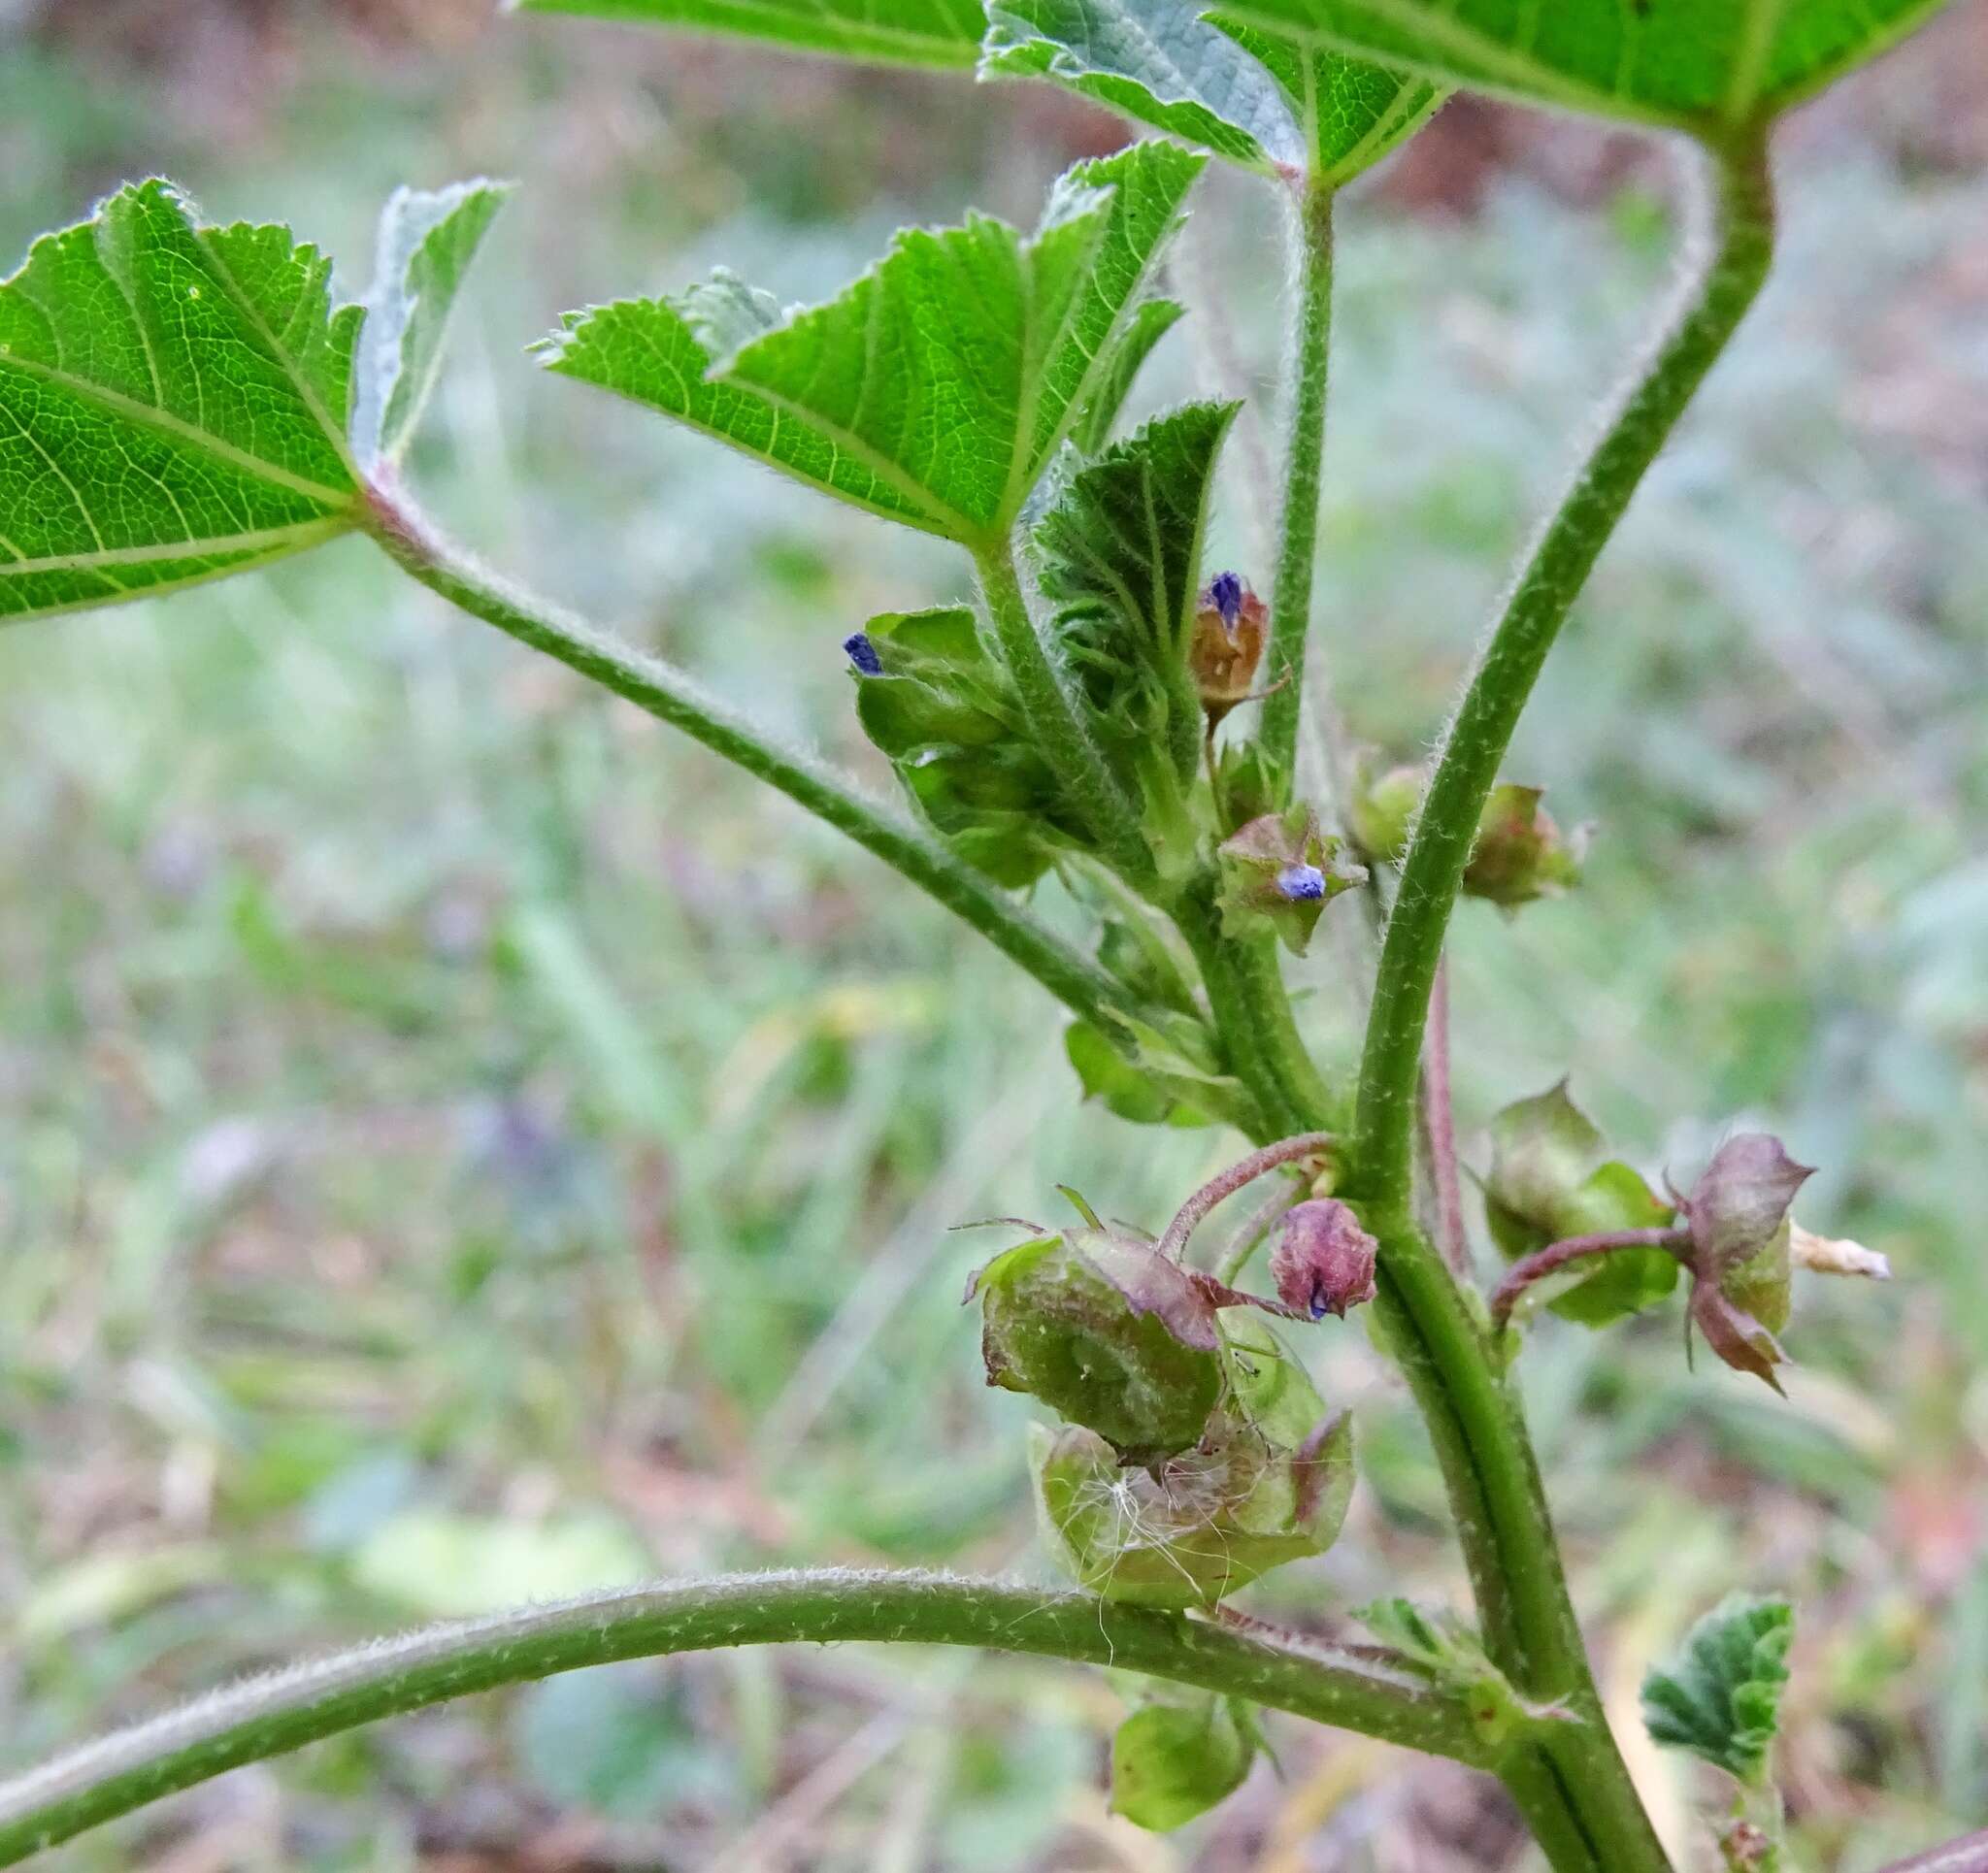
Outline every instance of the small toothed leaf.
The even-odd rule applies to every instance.
[[[1149,143],[1078,166],[1063,177],[1032,237],[985,216],[945,231],[906,230],[883,259],[827,305],[793,312],[769,327],[766,303],[726,279],[676,300],[629,301],[569,316],[563,331],[540,345],[550,368],[653,407],[868,511],[980,548],[1000,544],[1058,448],[1115,373],[1120,343],[1140,328],[1142,292],[1203,159],[1173,145]]]
[[[381,214],[373,285],[357,353],[351,429],[353,450],[361,467],[397,459],[405,449],[438,374],[447,324],[458,291],[483,239],[512,189],[509,184],[478,180],[436,191],[396,190]]]
[[[1044,78],[1243,167],[1267,174],[1307,171],[1327,186],[1342,183],[1384,155],[1423,122],[1445,93],[1426,79],[1365,63],[1226,16],[1206,14],[1199,0],[993,0],[980,70],[983,77]]]
[[[345,433],[361,308],[333,303],[330,260],[279,226],[209,225],[169,182],[154,180],[118,190],[87,221],[38,240],[20,271],[0,285],[0,621],[105,605],[249,569],[321,542],[355,525],[359,486]]]
[[[1785,1599],[1732,1597],[1698,1622],[1687,1634],[1678,1654],[1647,1674],[1640,1692],[1647,1731],[1658,1744],[1688,1750],[1752,1787],[1763,1782],[1778,1722],[1779,1700],[1788,1676],[1786,1660],[1793,1635],[1793,1609]]]
[[[974,65],[984,21],[977,0],[512,0],[518,11],[580,15],[631,23],[753,39],[802,52],[833,54],[867,61],[942,68],[965,68]]]

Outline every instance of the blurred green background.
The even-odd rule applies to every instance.
[[[408,1622],[648,1575],[825,1560],[1035,1570],[1022,1445],[1028,1401],[983,1389],[960,1279],[989,1244],[945,1229],[991,1211],[1054,1214],[1058,1180],[1153,1226],[1230,1147],[1215,1135],[1129,1129],[1079,1103],[1049,1001],[877,864],[652,723],[444,608],[354,541],[270,575],[0,635],[0,1771],[246,1670]],[[1769,1123],[1816,1165],[1803,1219],[1887,1251],[1898,1279],[1802,1291],[1788,1403],[1715,1366],[1685,1372],[1676,1307],[1599,1337],[1548,1321],[1524,1363],[1538,1434],[1610,1703],[1629,1733],[1642,1666],[1727,1589],[1788,1590],[1802,1611],[1783,1769],[1803,1867],[1857,1873],[1988,1818],[1988,5],[1971,0],[1785,132],[1786,255],[1774,283],[1597,573],[1508,768],[1597,832],[1585,888],[1511,920],[1468,904],[1452,946],[1460,1122],[1474,1162],[1491,1110],[1566,1073],[1628,1156],[1685,1174],[1735,1118]],[[822,297],[877,255],[894,226],[983,207],[1027,219],[1058,167],[1120,140],[1112,120],[1050,93],[863,72],[574,23],[491,18],[482,0],[0,3],[0,257],[132,175],[171,173],[215,216],[289,218],[363,281],[382,195],[483,170],[523,182],[469,291],[414,477],[467,541],[880,781],[850,712],[839,640],[872,611],[958,595],[961,564],[531,364],[521,349],[573,305],[682,285],[719,260],[794,300]],[[1278,1760],[1209,1820],[1162,1839],[1107,1818],[1100,1765],[1131,1685],[1031,1661],[844,1650],[619,1666],[425,1714],[233,1777],[49,1859],[76,1870],[1255,1869],[1409,1873],[1530,1864],[1497,1791],[1460,1772],[1273,1719]],[[1674,196],[1661,151],[1598,129],[1459,103],[1345,208],[1320,611],[1322,669],[1357,736],[1407,758],[1428,743],[1506,570],[1670,278]],[[1383,1588],[1462,1603],[1434,1468],[1398,1383],[1356,1329],[1318,1335],[1328,1395],[1357,1405],[1363,1487],[1336,1550],[1255,1590],[1250,1605],[1325,1630]],[[1195,316],[1169,340],[1137,397],[1268,389],[1282,265],[1266,204],[1215,178],[1172,266]],[[1302,971],[1320,1044],[1342,1059],[1356,1031],[1361,918],[1347,905]],[[1269,582],[1264,429],[1233,447],[1212,553]],[[1636,1765],[1686,1864],[1703,1864],[1689,1768],[1642,1749]]]

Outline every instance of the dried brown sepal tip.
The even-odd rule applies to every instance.
[[[1376,1244],[1346,1203],[1328,1197],[1300,1202],[1284,1214],[1277,1241],[1270,1256],[1270,1267],[1280,1301],[1302,1317],[1317,1320],[1328,1314],[1342,1318],[1348,1308],[1371,1301],[1375,1296]]]
[[[1243,825],[1216,848],[1220,885],[1218,900],[1225,934],[1242,937],[1272,929],[1294,954],[1303,955],[1327,901],[1368,880],[1365,868],[1340,859],[1340,840],[1322,832],[1314,810],[1300,802],[1281,813],[1266,813]]]
[[[1776,1336],[1786,1324],[1791,1306],[1792,1232],[1788,1209],[1813,1168],[1795,1163],[1775,1136],[1758,1133],[1737,1134],[1721,1146],[1680,1205],[1691,1236],[1691,1316],[1716,1356],[1733,1368],[1757,1375],[1778,1392],[1782,1390],[1774,1369],[1788,1359]]]
[[[1232,572],[1223,572],[1200,590],[1189,652],[1189,665],[1210,730],[1241,703],[1249,699],[1262,655],[1268,628],[1268,608],[1243,579]]]

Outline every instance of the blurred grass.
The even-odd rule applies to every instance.
[[[984,1391],[959,1284],[987,1243],[946,1226],[992,1212],[1052,1213],[1057,1180],[1151,1223],[1223,1147],[1205,1135],[1132,1132],[1078,1104],[1047,1002],[880,869],[700,754],[442,609],[353,542],[260,578],[0,638],[0,1768],[259,1663],[412,1619],[642,1574],[822,1558],[1031,1566],[1019,1400]],[[1526,1361],[1536,1426],[1612,1702],[1629,1725],[1641,1664],[1729,1586],[1786,1587],[1803,1608],[1786,1780],[1806,1864],[1860,1873],[1988,1813],[1988,797],[1987,175],[1927,164],[1885,108],[1812,116],[1790,139],[1785,267],[1597,575],[1512,760],[1598,836],[1584,890],[1512,921],[1468,905],[1453,958],[1462,1124],[1565,1072],[1632,1156],[1684,1170],[1732,1118],[1761,1118],[1820,1165],[1804,1216],[1890,1252],[1895,1284],[1803,1293],[1790,1404],[1678,1360],[1674,1311],[1599,1339],[1548,1323]],[[571,304],[683,282],[718,258],[798,299],[832,290],[905,220],[1031,212],[1046,177],[1110,129],[1052,102],[512,20],[381,46],[311,14],[281,36],[207,40],[214,67],[126,60],[107,32],[0,41],[0,233],[9,255],[124,174],[168,169],[217,214],[285,216],[362,271],[376,204],[395,181],[511,172],[526,182],[472,291],[415,479],[466,538],[859,767],[837,642],[868,611],[959,593],[958,565],[533,368],[518,352]],[[1508,1864],[1497,1801],[1448,1771],[1279,1726],[1283,1767],[1183,1837],[1158,1842],[1105,1819],[1096,1775],[1121,1686],[1021,1662],[831,1654],[616,1668],[349,1737],[51,1857],[66,1868],[1417,1867]],[[1320,616],[1333,687],[1359,736],[1406,756],[1429,740],[1500,578],[1668,276],[1669,217],[1643,167],[1583,207],[1520,164],[1488,172],[1468,220],[1409,216],[1384,189],[1347,211]],[[1320,1357],[1332,1393],[1359,1404],[1366,1487],[1335,1554],[1256,1598],[1298,1619],[1390,1589],[1460,1594],[1432,1463],[1386,1367],[1349,1331]],[[1272,367],[1278,266],[1261,205],[1225,181],[1206,195],[1176,283],[1211,305],[1154,367],[1153,400]],[[1352,914],[1308,972],[1320,1040],[1350,1049],[1360,943]],[[1266,500],[1238,448],[1214,550],[1263,577]],[[1689,1777],[1654,1757],[1640,1766],[1677,1839]]]

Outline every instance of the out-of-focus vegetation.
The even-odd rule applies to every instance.
[[[0,1770],[263,1662],[408,1621],[658,1573],[840,1558],[1033,1567],[1018,1397],[984,1390],[959,1285],[987,1244],[948,1224],[1050,1205],[1055,1181],[1151,1224],[1225,1148],[1209,1134],[1133,1131],[1079,1103],[1049,1002],[873,862],[655,726],[453,615],[354,542],[265,576],[0,637]],[[1724,1120],[1757,1116],[1821,1165],[1804,1219],[1888,1252],[1898,1280],[1804,1291],[1788,1404],[1680,1350],[1675,1310],[1601,1337],[1548,1325],[1525,1364],[1543,1462],[1626,1741],[1642,1666],[1729,1587],[1786,1590],[1801,1607],[1783,1762],[1803,1865],[1858,1873],[1988,1815],[1988,8],[1974,0],[1785,135],[1788,251],[1765,301],[1604,562],[1510,764],[1598,834],[1582,889],[1511,922],[1479,904],[1459,918],[1451,973],[1463,1124],[1562,1073],[1633,1156],[1688,1171]],[[860,270],[898,223],[986,205],[1024,220],[1059,164],[1117,140],[1112,122],[1044,93],[862,73],[586,26],[486,19],[480,0],[285,10],[206,0],[174,9],[73,3],[0,12],[0,251],[133,174],[171,172],[216,214],[278,216],[351,254],[390,186],[492,170],[524,184],[471,289],[415,477],[463,536],[868,772],[837,644],[871,610],[959,595],[949,558],[535,369],[520,353],[570,304],[681,284],[717,259],[806,300]],[[1097,1675],[998,1659],[786,1653],[608,1668],[344,1738],[53,1857],[94,1869],[1090,1868],[1442,1869],[1525,1863],[1495,1790],[1444,1767],[1274,1721],[1279,1760],[1209,1822],[1162,1841],[1106,1818],[1102,1763],[1120,1696]],[[1456,107],[1348,209],[1342,246],[1320,636],[1337,706],[1361,738],[1411,756],[1431,736],[1507,564],[1667,280],[1672,238],[1662,170],[1636,142],[1474,105]],[[1383,1363],[1342,1333],[1329,1389],[1360,1402],[1362,1490],[1333,1555],[1257,1591],[1279,1617],[1318,1624],[1383,1590],[1461,1595],[1432,1461]],[[1276,233],[1249,193],[1214,179],[1173,268],[1197,315],[1167,343],[1142,397],[1255,387],[1276,351]],[[1215,555],[1266,575],[1262,431],[1233,451]],[[1316,1032],[1350,1045],[1353,916],[1309,963]],[[1684,1840],[1683,1767],[1642,1750],[1658,1814]]]

